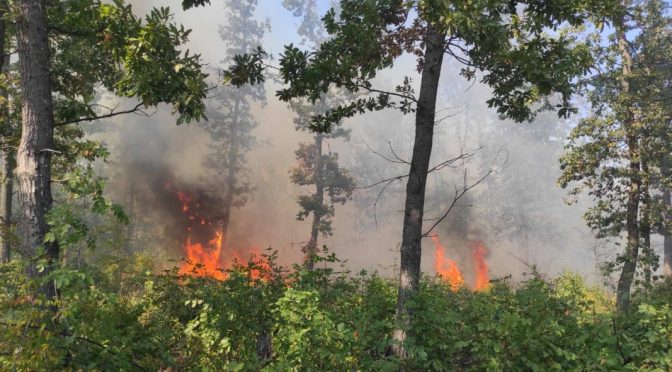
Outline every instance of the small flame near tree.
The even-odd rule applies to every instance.
[[[180,266],[178,273],[184,275],[203,277],[209,277],[219,280],[225,280],[228,276],[227,270],[238,264],[243,265],[248,261],[242,259],[240,252],[229,249],[223,252],[226,238],[217,223],[213,223],[213,218],[202,214],[199,198],[177,189],[169,182],[165,187],[175,194],[180,203],[181,212],[185,217],[185,230],[186,236],[183,248],[185,256],[185,260]],[[250,261],[256,268],[249,271],[252,280],[262,278],[262,272],[270,269],[268,264],[261,259],[260,250],[255,247],[244,250],[252,256]]]
[[[447,281],[455,291],[466,284],[462,272],[459,268],[457,262],[447,257],[446,249],[441,243],[438,236],[432,236],[431,239],[434,245],[434,270],[442,279]],[[489,283],[488,266],[485,260],[488,251],[485,245],[482,241],[477,241],[470,244],[472,251],[472,258],[474,273],[474,282],[472,288],[479,290],[485,289]]]

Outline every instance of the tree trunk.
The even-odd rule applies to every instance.
[[[672,278],[672,196],[669,187],[664,187],[663,196],[665,206],[664,227],[664,236],[663,269],[663,274],[665,278]]]
[[[13,191],[14,174],[15,160],[11,150],[6,150],[2,152],[2,161],[4,165],[4,179],[2,185],[2,190],[1,194],[2,200],[2,216],[3,220],[2,224],[1,247],[0,258],[3,263],[8,263],[11,259],[11,239],[10,239],[12,228]]]
[[[319,233],[319,226],[323,216],[322,207],[324,203],[324,184],[322,168],[322,143],[323,138],[321,134],[315,134],[315,158],[314,171],[316,191],[314,195],[315,208],[313,211],[313,218],[311,226],[311,233],[308,244],[306,245],[305,250],[306,257],[305,266],[307,270],[314,270],[314,264],[315,256],[317,253],[317,241]]]
[[[425,41],[425,48],[420,90],[417,104],[414,145],[407,184],[400,261],[399,284],[396,313],[396,317],[399,329],[395,330],[393,336],[395,352],[400,358],[405,356],[404,342],[406,338],[406,333],[411,322],[412,312],[409,308],[408,301],[419,289],[421,254],[422,227],[425,197],[426,182],[432,148],[436,101],[444,51],[445,34],[435,29],[432,25],[428,25]]]
[[[639,250],[640,229],[638,221],[639,213],[639,205],[641,189],[639,140],[634,115],[630,109],[626,109],[623,121],[628,149],[630,181],[628,193],[626,216],[627,244],[622,271],[617,286],[617,306],[619,311],[625,311],[629,308],[630,300],[630,291],[636,270]],[[626,97],[629,93],[629,79],[631,75],[632,59],[629,51],[622,18],[617,25],[617,32],[618,44],[622,59],[622,80],[621,84],[622,90],[621,94]]]
[[[667,182],[672,173],[669,156],[666,156],[662,163],[661,172],[664,180],[662,188],[663,194],[664,213],[663,216],[663,229],[662,233],[664,238],[663,247],[663,265],[662,269],[664,278],[668,279],[672,277],[672,194]]]
[[[236,97],[234,103],[232,121],[231,125],[229,128],[229,139],[230,147],[227,155],[228,169],[228,173],[226,179],[226,193],[224,199],[224,204],[222,214],[222,248],[226,247],[230,222],[231,212],[234,202],[236,182],[236,163],[239,156],[236,146],[238,131],[240,108],[240,98]]]
[[[7,264],[11,259],[11,242],[13,195],[14,169],[16,165],[15,160],[15,155],[12,150],[9,143],[8,138],[13,136],[13,126],[11,122],[9,103],[9,94],[6,89],[1,93],[6,103],[2,110],[3,132],[3,140],[0,144],[0,157],[3,163],[4,171],[0,194],[2,211],[2,232],[0,235],[0,261]],[[2,19],[5,15],[7,11],[7,0],[2,0],[0,3],[0,57],[2,57],[2,72],[5,77],[9,75],[10,60],[7,48],[6,22]]]
[[[51,182],[51,160],[53,152],[53,111],[49,64],[49,49],[47,33],[45,1],[29,0],[18,0],[17,42],[21,76],[20,83],[22,94],[22,134],[18,150],[17,163],[18,197],[20,214],[19,219],[19,248],[21,253],[32,262],[29,266],[28,273],[31,277],[47,275],[57,262],[59,253],[58,245],[53,243],[44,243],[44,237],[47,230],[45,215],[52,207]],[[47,261],[46,269],[38,273],[34,260],[39,247],[44,247]],[[47,283],[41,291],[49,298],[55,297],[56,293],[54,286]]]
[[[651,205],[650,182],[649,154],[652,152],[647,138],[649,134],[643,133],[643,137],[640,145],[641,177],[641,192],[642,196],[641,201],[641,232],[640,230],[642,248],[644,280],[644,285],[647,289],[651,288],[652,274],[652,268],[657,258],[651,247]]]

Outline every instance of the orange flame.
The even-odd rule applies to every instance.
[[[204,247],[199,243],[192,243],[190,235],[187,239],[184,247],[187,260],[181,266],[179,270],[179,274],[187,275],[206,276],[210,276],[216,279],[221,280],[226,279],[226,275],[222,270],[220,266],[220,258],[222,247],[222,242],[223,238],[222,233],[216,231],[216,237],[208,242],[208,248]]]
[[[434,256],[435,260],[434,265],[434,269],[440,277],[449,282],[453,288],[455,290],[464,285],[464,279],[458,267],[456,262],[446,257],[445,253],[446,251],[445,247],[440,242],[438,236],[432,236],[431,238],[434,244],[435,250]]]
[[[214,230],[214,237],[205,244],[193,240],[193,226],[186,226],[187,237],[184,244],[186,259],[180,266],[178,273],[182,275],[190,275],[202,277],[211,277],[218,280],[225,280],[229,276],[225,270],[233,267],[236,263],[242,265],[251,264],[248,273],[250,279],[257,279],[268,280],[270,265],[261,257],[257,248],[246,249],[252,254],[250,260],[243,260],[238,252],[227,249],[226,257],[223,257],[223,243],[226,238],[222,232]],[[192,197],[181,191],[175,190],[169,182],[165,188],[174,191],[181,204],[181,211],[192,224],[199,224],[209,229],[213,224],[199,213],[200,204],[198,200],[194,201]]]
[[[489,269],[487,264],[485,261],[485,255],[488,253],[485,244],[481,241],[477,241],[472,244],[473,250],[473,258],[475,273],[475,284],[474,286],[475,290],[481,290],[486,288],[489,284],[489,277],[488,273]]]
[[[438,275],[449,283],[454,290],[464,286],[464,278],[456,262],[446,257],[446,248],[440,242],[438,236],[431,236],[435,248],[434,257],[434,269]],[[472,252],[472,256],[474,272],[474,277],[473,290],[484,290],[489,284],[489,268],[485,260],[488,251],[485,245],[482,241],[471,242]]]

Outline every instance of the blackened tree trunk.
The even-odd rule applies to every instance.
[[[628,198],[626,212],[626,220],[627,242],[623,266],[617,286],[617,306],[619,311],[627,311],[630,303],[630,291],[636,270],[638,258],[640,238],[639,215],[639,207],[641,188],[640,159],[639,137],[637,131],[634,114],[630,108],[625,108],[622,121],[625,130],[628,149],[629,167],[629,181]],[[632,72],[632,59],[627,41],[622,18],[617,27],[618,45],[622,60],[622,70],[621,95],[627,96],[630,90],[629,82]]]
[[[394,331],[393,337],[395,344],[395,353],[401,357],[405,356],[404,341],[406,337],[406,331],[411,321],[412,313],[409,307],[409,300],[419,289],[422,230],[426,183],[432,147],[437,93],[444,52],[445,40],[445,34],[429,25],[426,32],[424,58],[419,96],[417,104],[414,145],[407,184],[400,261],[399,284],[396,313],[396,318],[400,328]]]
[[[316,191],[314,195],[314,200],[315,208],[313,211],[313,218],[311,226],[311,232],[309,240],[305,248],[306,259],[305,260],[305,266],[307,270],[313,270],[314,268],[315,255],[317,254],[317,241],[319,233],[319,227],[323,214],[322,208],[324,203],[324,184],[322,168],[322,146],[323,138],[321,134],[317,134],[315,137],[315,155],[314,172]]]
[[[53,153],[53,137],[54,125],[49,63],[49,50],[47,31],[45,1],[33,0],[17,0],[19,15],[17,22],[17,42],[21,76],[20,83],[22,94],[22,133],[17,156],[17,170],[19,214],[19,249],[26,258],[34,259],[39,247],[44,247],[48,263],[47,268],[39,273],[34,263],[29,266],[29,276],[46,275],[57,262],[59,253],[58,245],[54,243],[44,243],[44,237],[47,230],[45,215],[52,207],[51,180],[51,161]],[[53,285],[46,284],[42,291],[49,298],[54,297],[56,293]]]

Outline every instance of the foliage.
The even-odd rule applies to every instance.
[[[152,259],[146,255],[110,258],[79,270],[61,269],[50,275],[60,290],[58,323],[36,326],[47,314],[28,290],[20,260],[0,266],[0,277],[5,284],[0,294],[1,324],[5,329],[0,338],[0,368],[88,370],[132,369],[217,370],[396,370],[401,365],[410,370],[442,371],[447,370],[668,370],[672,364],[672,314],[668,282],[637,298],[634,312],[615,315],[611,297],[598,289],[587,287],[579,277],[569,273],[548,281],[537,275],[518,285],[496,280],[487,291],[472,292],[463,288],[457,291],[437,278],[423,278],[421,292],[413,301],[417,318],[409,339],[409,357],[401,362],[390,354],[390,334],[394,324],[396,287],[393,281],[365,272],[355,275],[330,268],[337,261],[333,255],[318,258],[328,266],[310,272],[297,265],[292,271],[275,265],[275,254],[265,254],[265,266],[253,260],[232,267],[226,280],[178,276],[174,269],[155,275]],[[258,356],[259,339],[269,334],[273,353],[264,359]]]

